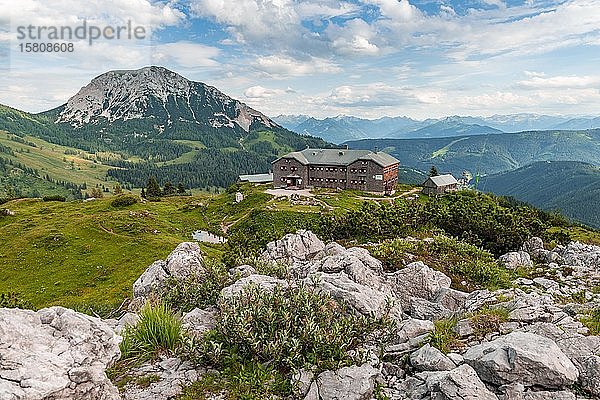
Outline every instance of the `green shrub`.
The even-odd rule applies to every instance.
[[[188,312],[197,307],[201,309],[216,303],[223,288],[233,283],[224,265],[211,259],[207,259],[203,265],[207,273],[200,276],[192,276],[184,280],[179,280],[172,278],[167,281],[161,297],[166,305],[172,309],[183,313]]]
[[[369,335],[384,331],[389,321],[356,316],[348,311],[347,307],[336,302],[329,296],[306,287],[277,288],[271,292],[262,290],[255,286],[248,286],[242,295],[222,300],[217,320],[217,327],[209,341],[210,347],[207,355],[215,362],[226,357],[260,363],[269,362],[272,366],[283,374],[310,365],[315,366],[318,370],[335,369],[352,362],[348,351],[356,349],[366,341]]]
[[[46,202],[65,202],[66,200],[67,199],[63,196],[59,195],[48,195],[43,197],[43,201]]]
[[[31,303],[28,300],[24,299],[20,293],[12,292],[6,293],[0,293],[0,308],[10,308],[31,309],[32,307]]]
[[[123,207],[130,206],[136,204],[139,200],[137,196],[129,194],[123,194],[125,195],[120,195],[116,197],[116,198],[112,200],[111,205],[114,207]]]
[[[142,308],[139,313],[139,320],[136,325],[127,327],[123,333],[123,340],[120,345],[123,360],[132,358],[140,361],[154,359],[161,353],[168,352],[172,353],[176,351],[182,343],[184,336],[184,332],[182,328],[182,323],[179,317],[163,303],[154,304],[147,302]]]
[[[284,262],[272,262],[266,261],[258,257],[251,257],[249,258],[245,258],[241,260],[240,264],[246,264],[254,267],[258,274],[276,277],[280,279],[288,279],[288,264]]]
[[[440,230],[447,235],[456,237],[476,246],[484,248],[497,256],[518,248],[532,236],[544,236],[547,229],[556,224],[565,223],[555,215],[544,212],[523,204],[518,204],[497,196],[470,191],[463,191],[438,198],[430,198],[425,201],[408,201],[400,198],[392,204],[364,202],[359,209],[340,214],[324,215],[321,221],[320,231],[325,238],[338,240],[351,239],[362,241],[376,241],[404,236],[423,231]]]
[[[393,271],[403,268],[409,254],[416,257],[409,261],[422,261],[429,266],[444,273],[450,277],[455,288],[469,291],[482,288],[493,289],[510,287],[512,278],[510,272],[496,261],[493,255],[487,251],[454,238],[438,235],[432,242],[414,241],[399,239],[383,243],[372,250],[373,255],[384,263],[386,269]]]
[[[434,322],[434,330],[429,335],[428,341],[431,346],[436,348],[446,354],[460,347],[460,341],[458,340],[458,336],[454,329],[458,321],[458,317],[452,317],[438,320]]]
[[[600,335],[600,308],[597,308],[588,313],[588,315],[582,318],[581,321],[589,330],[590,334],[595,336]]]

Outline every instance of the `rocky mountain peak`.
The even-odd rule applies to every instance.
[[[200,82],[191,81],[176,73],[160,66],[150,66],[135,70],[120,70],[110,71],[96,77],[65,104],[56,121],[58,123],[67,123],[75,127],[81,127],[87,124],[109,123],[146,118],[155,120],[158,126],[172,125],[175,121],[185,121],[218,128],[224,126],[232,128],[237,125],[247,132],[253,123],[257,122],[268,127],[277,125],[261,113],[224,94],[217,89]]]

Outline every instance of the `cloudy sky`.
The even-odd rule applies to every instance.
[[[282,114],[306,114],[320,117],[344,114],[370,118],[403,115],[420,118],[454,115],[488,115],[526,112],[567,115],[600,115],[600,0],[541,1],[487,0],[183,0],[162,1],[141,0],[0,0],[0,103],[36,113],[60,105],[95,76],[112,69],[134,69],[152,64],[165,66],[191,79],[207,83],[271,116]],[[37,54],[20,52],[20,45],[36,40],[18,39],[18,26],[80,26],[84,20],[90,25],[101,27],[125,25],[129,20],[135,26],[143,26],[149,33],[144,40],[99,40],[90,46],[86,41],[74,41],[73,53]]]

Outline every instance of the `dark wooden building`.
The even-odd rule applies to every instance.
[[[290,153],[272,162],[273,174],[273,183],[275,188],[307,188],[318,187],[348,189],[353,189],[371,192],[386,193],[391,193],[398,179],[398,171],[399,161],[386,153],[363,150],[331,149],[307,149]]]
[[[458,186],[458,182],[453,175],[449,174],[444,174],[446,175],[441,175],[430,177],[422,184],[423,188],[422,193],[429,195],[440,195],[448,193],[457,191]]]

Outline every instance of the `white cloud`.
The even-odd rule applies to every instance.
[[[313,57],[308,60],[304,61],[297,60],[286,56],[282,56],[272,55],[273,56],[258,57],[253,64],[255,68],[271,75],[292,76],[298,76],[324,73],[329,74],[341,71],[339,66],[325,59]]]
[[[123,24],[130,20],[135,25],[142,25],[151,30],[164,26],[177,24],[186,17],[183,13],[171,5],[147,0],[91,0],[83,2],[74,0],[55,1],[51,2],[39,0],[21,0],[17,2],[10,0],[0,0],[0,20],[10,20],[13,26],[23,25],[52,26],[74,26],[86,19],[89,24],[108,25]]]
[[[435,103],[439,102],[440,94],[430,90],[409,88],[393,86],[380,82],[362,85],[345,85],[336,87],[328,95],[315,96],[312,101],[315,103],[324,104],[332,106],[355,107],[377,107],[398,106],[407,104],[422,103]]]
[[[374,43],[377,39],[377,33],[370,25],[361,19],[356,18],[347,22],[345,26],[341,27],[334,25],[330,25],[326,31],[328,38],[332,41],[331,46],[338,54],[347,55],[356,55],[371,56],[379,54],[382,50]]]
[[[559,89],[585,88],[597,87],[600,83],[600,76],[563,76],[545,77],[545,75],[533,75],[527,80],[520,81],[516,84],[522,88],[529,89]]]
[[[286,93],[286,90],[278,89],[274,89],[266,88],[258,85],[256,86],[252,86],[245,90],[244,95],[248,98],[256,99],[267,98]]]
[[[418,8],[410,4],[409,0],[369,0],[368,3],[374,4],[378,5],[383,16],[398,22],[404,22],[413,20],[422,16],[422,14]]]
[[[215,60],[220,54],[220,50],[217,48],[197,43],[187,42],[173,42],[175,43],[160,44],[154,47],[153,58],[154,62],[158,64],[173,64],[181,66],[185,68],[206,67],[214,67],[220,64]]]

